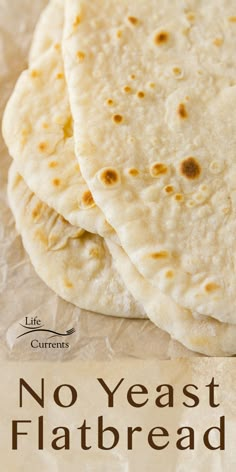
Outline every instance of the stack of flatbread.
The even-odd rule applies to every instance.
[[[60,296],[82,308],[103,314],[134,318],[147,318],[190,349],[208,355],[236,355],[236,76],[236,6],[234,0],[172,0],[52,0],[38,22],[30,52],[28,69],[21,74],[6,109],[3,122],[3,134],[13,161],[9,174],[8,192],[10,205],[25,247],[39,276]]]

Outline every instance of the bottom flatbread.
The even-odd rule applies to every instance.
[[[9,202],[16,222],[16,226],[22,238],[23,244],[29,256],[36,271],[42,280],[61,297],[81,308],[102,314],[130,318],[146,318],[144,310],[134,299],[125,286],[115,267],[114,262],[103,239],[97,235],[92,234],[70,224],[53,210],[43,203],[29,190],[21,176],[17,173],[14,163],[9,171],[8,194]]]
[[[143,306],[150,319],[161,329],[168,332],[174,338],[190,349],[203,354],[211,356],[227,356],[236,354],[236,325],[222,323],[210,317],[199,315],[196,320],[190,311],[177,305],[172,299],[159,291],[138,272],[122,248],[111,241],[107,241],[107,245],[111,253],[116,264],[117,269],[121,275],[127,287],[132,294]]]

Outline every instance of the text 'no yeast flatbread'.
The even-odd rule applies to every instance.
[[[109,0],[67,0],[66,5],[66,21],[64,41],[64,58],[73,117],[76,151],[82,172],[96,201],[103,210],[108,221],[115,229],[124,248],[141,273],[163,292],[170,295],[176,302],[199,313],[209,315],[227,322],[236,323],[236,285],[235,281],[236,253],[235,235],[236,229],[236,85],[235,68],[236,14],[234,1],[209,0],[191,3],[175,1]]]

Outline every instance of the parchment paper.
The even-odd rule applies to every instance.
[[[6,192],[7,173],[10,162],[10,158],[1,137],[0,148],[1,171],[0,180],[0,209],[1,213],[0,228],[0,317],[1,354],[4,358],[28,360],[33,359],[45,359],[66,360],[74,358],[85,359],[111,359],[125,357],[165,359],[178,356],[193,356],[194,354],[186,349],[148,321],[132,320],[124,320],[86,312],[62,300],[49,289],[45,285],[36,275],[22,246],[20,238],[16,232],[12,215],[8,207]],[[0,88],[1,92],[0,105],[2,115],[4,107],[19,74],[27,65],[27,55],[35,24],[43,7],[47,4],[47,0],[0,0]],[[70,348],[65,350],[51,349],[33,349],[24,337],[16,339],[23,332],[19,323],[24,323],[26,315],[29,318],[37,315],[48,328],[64,332],[74,326],[76,331],[70,338]]]

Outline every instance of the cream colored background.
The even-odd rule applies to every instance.
[[[236,439],[236,411],[235,392],[236,380],[235,359],[223,359],[219,360],[204,358],[166,361],[131,361],[98,362],[42,363],[7,363],[0,365],[1,376],[4,380],[4,388],[0,389],[1,414],[0,423],[0,447],[1,469],[5,471],[18,472],[40,471],[57,472],[73,471],[85,472],[234,472],[236,467],[235,443]],[[104,415],[104,425],[116,426],[121,432],[121,443],[112,451],[101,451],[96,448],[96,429],[89,431],[89,441],[94,447],[89,451],[81,451],[79,445],[80,432],[76,431],[86,417],[87,425],[94,427],[99,415]],[[220,415],[226,415],[226,451],[209,451],[203,447],[202,434],[209,426],[218,425]],[[78,390],[78,400],[73,407],[64,409],[55,405],[52,399],[54,390],[61,382],[73,385]],[[147,446],[144,435],[152,428],[159,425],[168,428],[171,444],[163,451],[156,451]],[[44,410],[26,393],[23,397],[23,408],[19,409],[19,377],[23,377],[35,390],[39,389],[41,378],[45,378],[45,406]],[[126,399],[127,389],[136,382],[146,385],[149,392],[149,401],[145,407],[136,410],[129,406]],[[72,432],[71,451],[53,451],[50,446],[52,428],[60,426],[68,426]],[[175,409],[158,409],[154,404],[156,395],[156,385],[168,382],[175,387]],[[176,432],[180,426],[192,426],[197,431],[195,451],[179,451],[175,448]],[[29,431],[30,435],[19,437],[19,451],[11,451],[11,419],[33,420],[32,425],[21,426]],[[199,388],[200,405],[190,410],[182,406],[182,388],[187,383],[195,383]],[[115,396],[115,408],[107,410],[107,397],[96,381],[96,377],[102,377],[111,387],[116,385],[121,378],[126,378]],[[34,420],[43,414],[45,421],[45,451],[36,451],[37,438]],[[123,434],[128,425],[134,427],[140,425],[143,429],[143,433],[137,433],[134,450],[127,452]],[[216,400],[221,405],[217,408],[208,408],[208,391],[204,386],[210,382],[213,376],[220,387],[216,391]]]

